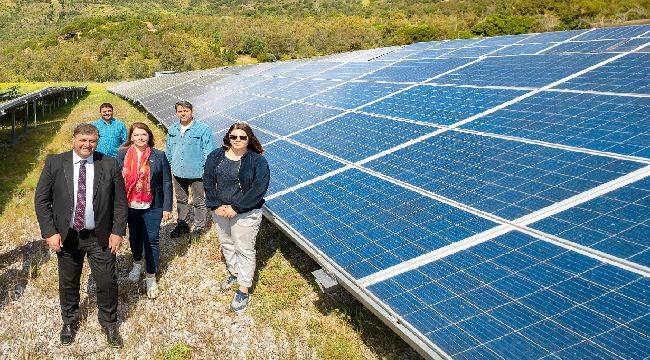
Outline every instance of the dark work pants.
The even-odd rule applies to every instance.
[[[157,273],[159,261],[159,234],[163,211],[162,208],[138,209],[128,208],[128,215],[129,239],[134,261],[141,261],[144,252],[147,273],[152,274]]]
[[[86,234],[82,231],[81,236],[71,228],[63,244],[62,250],[57,253],[59,277],[59,294],[63,324],[70,324],[79,318],[80,284],[80,278],[82,271],[84,256],[88,257],[92,275],[96,285],[98,313],[98,319],[102,327],[117,323],[118,286],[115,265],[116,258],[108,246],[101,248],[94,234]]]
[[[206,222],[208,213],[205,202],[205,192],[202,179],[189,179],[173,176],[173,186],[177,201],[178,221],[188,223],[190,208],[192,205],[194,224],[196,228],[203,228]],[[192,191],[192,203],[188,205],[189,192]]]

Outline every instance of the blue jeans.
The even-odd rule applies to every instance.
[[[129,241],[134,261],[142,261],[143,250],[144,252],[147,273],[154,274],[157,272],[159,261],[159,235],[163,212],[162,208],[138,209],[129,208],[128,213]]]

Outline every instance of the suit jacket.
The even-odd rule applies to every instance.
[[[73,156],[72,150],[61,154],[49,155],[46,159],[35,193],[35,209],[43,239],[59,233],[64,241],[67,235],[74,209],[74,179]],[[93,152],[94,168],[93,197],[92,201],[95,221],[95,232],[98,243],[103,247],[108,246],[108,239],[111,234],[124,236],[126,232],[127,214],[127,206],[124,182],[116,159],[97,152]]]
[[[173,193],[172,186],[170,165],[164,152],[160,150],[152,148],[152,152],[149,161],[150,162],[151,176],[150,187],[152,192],[153,200],[150,208],[161,208],[162,206],[163,211],[172,211],[172,199]],[[126,149],[120,149],[117,156],[118,168],[123,169],[124,161],[126,154]]]

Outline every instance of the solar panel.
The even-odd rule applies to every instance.
[[[649,70],[650,25],[432,42],[339,54],[321,58],[198,71],[119,84],[111,90],[141,104],[165,125],[174,123],[173,102],[181,98],[194,102],[196,118],[210,125],[219,140],[233,121],[248,121],[264,145],[272,176],[264,213],[424,357],[457,359],[644,358],[650,357],[650,304],[649,295],[650,173]]]

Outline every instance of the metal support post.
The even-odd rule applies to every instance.
[[[15,109],[11,109],[12,126],[11,137],[11,142],[14,143],[16,142],[16,114]]]
[[[23,129],[23,133],[24,135],[27,131],[29,115],[29,103],[26,103],[24,106],[24,112]]]

